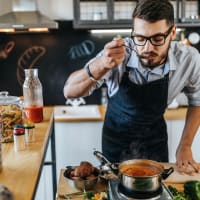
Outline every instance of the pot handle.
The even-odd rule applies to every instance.
[[[161,175],[162,179],[164,179],[164,180],[168,178],[168,176],[174,172],[174,168],[172,167],[171,167],[167,169],[164,169]]]
[[[95,150],[93,154],[94,154],[101,163],[101,165],[105,165],[109,166],[109,168],[115,173],[113,174],[118,174],[118,164],[112,163],[100,152]]]
[[[94,154],[101,163],[102,165],[106,164],[110,166],[113,164],[111,162],[106,159],[108,158],[104,158],[106,157],[100,152],[95,150],[93,154]]]

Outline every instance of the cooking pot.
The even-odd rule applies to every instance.
[[[101,163],[101,168],[105,168],[103,167],[102,166],[106,166],[106,168],[108,168],[113,171],[113,173],[117,175],[120,180],[120,184],[129,192],[141,192],[139,193],[148,192],[153,192],[158,191],[161,187],[162,180],[167,178],[174,170],[173,167],[167,168],[169,169],[164,169],[164,166],[157,162],[152,160],[140,159],[135,159],[124,161],[120,163],[112,163],[108,161],[102,153],[98,151],[94,151],[94,155],[99,159]]]

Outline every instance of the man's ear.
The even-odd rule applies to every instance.
[[[176,26],[175,24],[172,30],[172,39],[173,41],[176,37]]]
[[[11,52],[15,45],[15,42],[13,41],[9,41],[5,46],[4,51],[7,55]]]

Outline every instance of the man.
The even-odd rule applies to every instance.
[[[193,159],[191,148],[192,142],[200,123],[200,56],[198,52],[195,48],[182,45],[174,41],[176,34],[176,27],[174,24],[174,14],[173,7],[168,0],[140,0],[137,5],[133,13],[133,30],[130,38],[123,39],[117,38],[105,45],[103,51],[98,54],[97,57],[89,61],[84,68],[71,74],[66,83],[64,89],[64,94],[66,98],[72,98],[89,95],[95,89],[106,83],[108,87],[109,100],[103,128],[102,144],[103,152],[108,159],[112,162],[118,162],[125,159],[142,158],[150,159],[164,162],[168,161],[167,133],[166,126],[163,115],[168,104],[183,90],[187,96],[189,103],[184,130],[176,154],[177,164],[180,171],[190,174],[196,172],[200,172],[200,169],[197,164]]]
[[[10,39],[9,35],[8,35],[4,33],[0,33],[0,60],[5,60],[8,56],[14,47],[15,45],[14,41],[10,40]]]

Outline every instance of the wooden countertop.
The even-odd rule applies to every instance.
[[[168,120],[184,120],[186,116],[187,108],[188,107],[180,107],[176,109],[167,109],[164,115],[165,119]]]
[[[14,200],[33,200],[35,195],[36,189],[40,176],[47,147],[50,136],[53,123],[53,109],[49,107],[44,109],[44,121],[40,123],[35,124],[36,127],[34,131],[36,141],[33,143],[27,145],[25,150],[17,152],[15,152],[13,147],[13,143],[2,143],[2,152],[3,162],[2,160],[3,168],[1,173],[0,171],[0,182],[8,188],[14,195]]]
[[[187,107],[180,107],[176,109],[167,109],[164,115],[165,119],[168,120],[180,120],[185,119],[187,110]],[[105,115],[106,110],[106,106],[99,106],[99,110],[100,110],[102,116],[101,120],[103,120]]]

